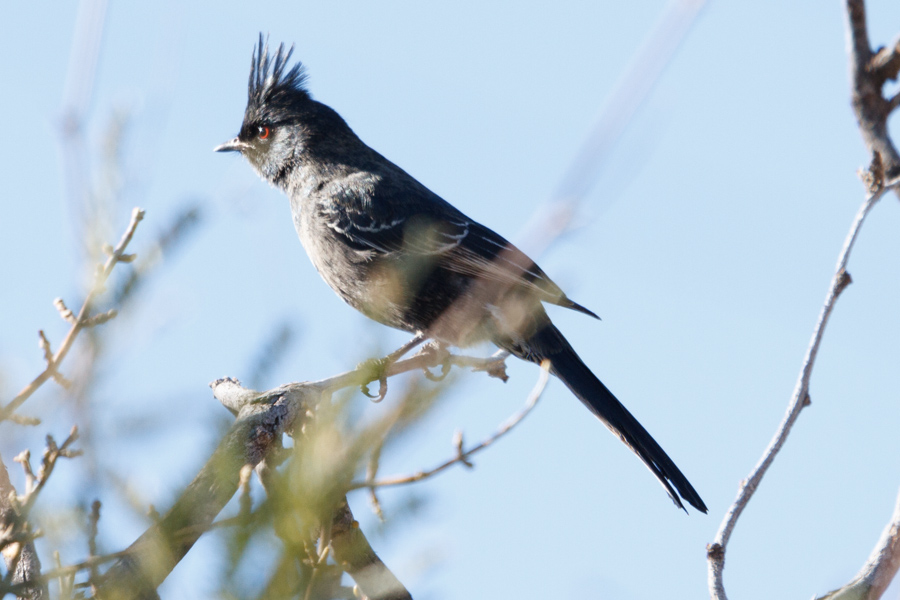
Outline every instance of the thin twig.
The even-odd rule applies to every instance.
[[[88,559],[95,559],[98,555],[97,538],[99,529],[99,525],[101,504],[100,500],[94,500],[91,507],[91,513],[89,517],[88,546]],[[89,566],[90,576],[90,581],[94,587],[101,577],[96,563],[92,562]]]
[[[129,224],[118,244],[105,262],[98,270],[93,284],[87,295],[77,316],[59,348],[49,361],[45,370],[30,383],[11,401],[0,409],[0,421],[5,420],[14,412],[43,384],[57,373],[60,365],[69,352],[76,338],[83,328],[97,323],[92,321],[90,313],[94,301],[104,288],[106,281],[114,268],[118,264],[133,236],[138,223],[144,218],[144,211],[134,207]]]
[[[900,195],[900,159],[887,131],[886,123],[893,106],[883,96],[884,81],[897,76],[893,51],[872,53],[867,31],[864,0],[845,0],[851,72],[851,91],[852,103],[862,137],[872,156],[870,168],[861,175],[867,190],[867,197],[860,208],[845,240],[832,281],[813,333],[794,392],[785,415],[773,438],[748,478],[741,482],[737,497],[726,513],[713,543],[707,547],[708,569],[708,586],[713,600],[726,600],[723,577],[726,548],[737,521],[787,437],[802,408],[809,404],[809,387],[812,370],[828,319],[840,294],[852,281],[847,271],[850,254],[867,215],[884,193],[892,189]]]
[[[457,449],[456,455],[431,469],[404,476],[397,476],[379,480],[368,479],[364,481],[351,483],[349,490],[364,488],[373,489],[377,488],[402,485],[417,482],[433,476],[455,464],[460,463],[472,466],[468,459],[473,455],[488,447],[506,434],[525,418],[535,407],[545,388],[549,377],[549,362],[545,361],[542,365],[539,378],[527,399],[524,407],[499,427],[495,433],[470,449],[463,451],[461,436],[457,438],[458,442],[455,445]]]
[[[810,378],[827,323],[838,297],[852,280],[846,270],[852,249],[867,215],[888,188],[882,188],[864,201],[854,220],[839,256],[835,273],[833,277],[804,359],[802,368],[786,413],[773,438],[747,479],[741,482],[737,497],[727,511],[713,543],[707,547],[708,567],[708,581],[711,597],[716,600],[727,599],[724,588],[723,575],[726,548],[738,519],[752,497],[763,477],[786,440],[803,407],[808,404]]]
[[[21,510],[23,515],[27,516],[31,510],[53,471],[59,458],[70,458],[80,455],[80,451],[70,449],[72,445],[78,438],[78,427],[73,426],[69,435],[60,447],[58,446],[52,436],[47,435],[47,443],[42,456],[41,466],[35,478],[31,472],[31,468],[26,461],[23,465],[26,469],[26,473],[33,478],[33,482],[30,486],[21,503]]]

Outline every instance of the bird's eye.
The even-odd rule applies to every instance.
[[[259,126],[258,129],[258,134],[257,134],[259,139],[264,140],[269,138],[271,132],[269,127],[263,126]]]

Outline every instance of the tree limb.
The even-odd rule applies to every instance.
[[[29,600],[42,600],[49,597],[47,586],[41,579],[41,564],[32,540],[26,535],[26,540],[17,540],[6,537],[10,535],[21,538],[26,532],[21,525],[22,518],[13,502],[16,497],[16,491],[9,478],[7,469],[0,456],[0,549],[7,567],[7,576],[3,583],[19,589],[16,593],[18,598]],[[5,591],[0,588],[0,596],[5,595]]]
[[[840,295],[852,281],[846,269],[852,249],[867,215],[888,188],[881,187],[875,194],[867,197],[858,211],[842,248],[832,281],[812,335],[794,391],[785,415],[774,436],[748,478],[742,481],[736,499],[728,509],[713,542],[707,547],[708,570],[708,584],[711,596],[715,600],[726,600],[723,577],[726,548],[737,521],[786,440],[803,407],[809,405],[809,388],[812,371],[828,320]]]
[[[877,600],[882,596],[893,579],[900,567],[900,494],[898,496],[891,520],[885,528],[879,540],[864,566],[851,582],[839,589],[828,593],[816,600]]]
[[[896,78],[900,58],[895,56],[900,49],[900,42],[892,49],[873,53],[868,39],[864,0],[846,0],[846,7],[852,87],[852,103],[862,137],[872,155],[871,165],[867,171],[861,174],[867,189],[867,197],[860,208],[845,240],[832,281],[813,333],[794,392],[785,415],[776,433],[748,478],[741,482],[737,497],[727,511],[713,543],[707,547],[709,591],[714,600],[726,600],[723,577],[726,548],[737,521],[787,437],[802,408],[809,404],[809,385],[813,367],[828,319],[840,294],[852,281],[847,271],[850,254],[867,215],[884,193],[893,189],[897,194],[900,181],[900,159],[887,131],[887,119],[897,102],[883,98],[882,89],[886,79]]]
[[[257,466],[273,452],[280,449],[281,434],[294,429],[297,422],[322,400],[329,398],[337,390],[366,383],[371,371],[367,369],[359,369],[318,381],[287,384],[262,393],[243,388],[237,380],[226,378],[211,383],[215,398],[238,417],[210,459],[168,512],[125,551],[125,555],[104,574],[97,583],[97,597],[123,599],[153,598],[156,589],[191,548],[238,489],[243,465]],[[477,358],[451,355],[444,349],[428,347],[411,357],[391,364],[386,368],[389,375],[438,366],[447,362],[485,370],[497,367],[502,358]]]
[[[332,523],[331,544],[335,559],[344,571],[352,577],[364,595],[372,600],[412,600],[410,593],[381,560],[374,551],[360,529],[345,499],[338,506]]]
[[[166,514],[143,534],[127,549],[126,554],[103,575],[97,585],[97,597],[121,600],[154,597],[156,589],[191,548],[238,489],[241,469],[246,463],[254,467],[265,457],[275,438],[280,439],[281,433],[293,426],[294,420],[310,399],[302,395],[275,393],[245,404],[239,411],[237,420],[215,450],[212,456]]]
[[[883,91],[886,80],[896,78],[900,63],[900,41],[890,50],[880,50],[876,53],[872,51],[867,31],[865,5],[864,0],[845,0],[849,43],[852,105],[858,122],[860,132],[867,147],[873,155],[880,154],[883,162],[887,181],[892,182],[900,177],[900,157],[888,134],[887,123],[888,117],[896,104],[884,98]]]

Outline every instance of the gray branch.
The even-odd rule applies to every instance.
[[[258,392],[242,387],[237,380],[228,378],[217,380],[211,384],[214,396],[238,418],[206,464],[168,512],[133,543],[97,584],[97,597],[117,600],[155,598],[156,590],[204,532],[210,528],[214,519],[238,490],[241,470],[246,465],[255,468],[281,450],[281,435],[295,430],[309,412],[339,389],[363,385],[372,380],[371,368],[362,368],[318,381],[286,384],[265,392]],[[361,590],[371,599],[388,600],[410,597],[404,587],[384,583],[397,580],[385,566],[379,575],[365,565],[383,565],[353,522],[349,508],[339,506],[334,518],[338,533],[335,556],[346,564]],[[381,376],[385,378],[399,373],[451,364],[487,371],[495,376],[505,375],[500,368],[504,357],[476,358],[449,354],[446,350],[431,346],[407,359],[388,364]]]
[[[819,600],[876,600],[882,596],[893,579],[900,567],[900,495],[898,495],[891,521],[888,523],[865,565],[851,582],[839,589],[822,596]]]
[[[900,156],[888,134],[887,123],[888,118],[896,104],[883,96],[883,88],[888,79],[896,79],[900,63],[900,43],[895,44],[893,49],[872,52],[867,31],[865,5],[864,0],[845,0],[848,35],[848,49],[850,56],[851,97],[860,132],[867,147],[873,155],[879,154],[884,165],[885,177],[889,182],[900,178]]]
[[[41,564],[33,543],[21,523],[22,517],[16,507],[16,491],[9,478],[7,469],[0,456],[0,549],[7,567],[7,579],[11,588],[17,589],[16,594],[18,598],[28,600],[42,600],[49,597],[46,583],[41,580]],[[0,596],[4,595],[5,590],[0,589]]]
[[[241,469],[246,463],[255,467],[267,454],[274,441],[291,428],[299,412],[312,400],[299,389],[291,393],[273,393],[262,395],[244,403],[238,410],[238,417],[209,460],[167,513],[126,550],[126,555],[110,568],[97,585],[98,597],[120,600],[154,598],[155,591],[211,524],[238,489]]]
[[[882,196],[889,190],[897,191],[900,180],[900,158],[887,132],[887,119],[895,103],[884,98],[882,89],[886,79],[897,77],[897,46],[892,50],[874,53],[870,48],[865,19],[864,0],[846,0],[850,63],[852,82],[852,102],[862,136],[872,155],[871,166],[861,176],[867,188],[867,195],[852,224],[838,259],[838,263],[805,356],[799,377],[785,415],[774,436],[748,478],[741,482],[737,497],[725,514],[714,541],[707,549],[708,569],[708,586],[713,600],[726,600],[723,576],[727,546],[737,521],[787,438],[803,407],[809,405],[809,387],[813,368],[829,317],[839,296],[852,281],[847,268],[852,249],[867,215]],[[893,565],[893,561],[887,560],[877,563]],[[897,569],[894,565],[890,578]]]

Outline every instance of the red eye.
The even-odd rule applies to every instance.
[[[270,130],[269,127],[263,126],[259,126],[258,129],[258,138],[264,140],[268,138],[270,134]]]

